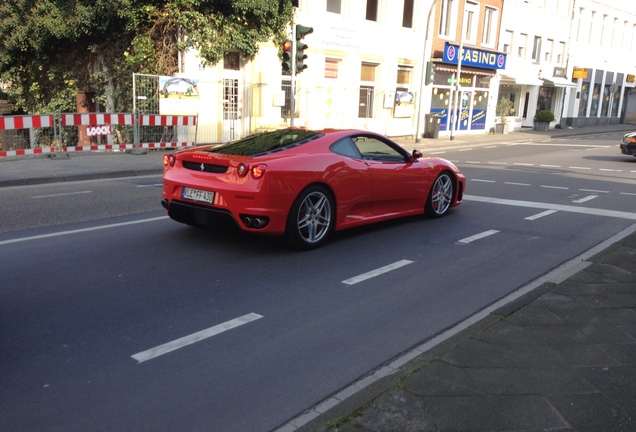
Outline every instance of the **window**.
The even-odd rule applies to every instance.
[[[592,41],[592,35],[594,28],[594,23],[596,15],[596,12],[592,12],[591,15],[589,23],[588,42],[589,45]]]
[[[545,61],[549,63],[552,61],[552,57],[554,48],[554,40],[550,39],[547,40],[545,55]]]
[[[374,109],[375,86],[376,64],[366,63],[362,63],[360,80],[361,82],[359,94],[359,107],[358,118],[372,118]]]
[[[482,33],[482,39],[481,43],[485,46],[494,46],[497,24],[497,10],[493,8],[487,6],[485,9],[484,19]]]
[[[403,21],[402,26],[406,28],[412,28],[413,24],[413,10],[414,0],[404,0],[403,17]]]
[[[441,9],[439,25],[439,36],[450,37],[450,38],[454,37],[454,24],[456,21],[456,13],[458,6],[458,0],[442,0],[441,5]]]
[[[325,62],[325,72],[324,77],[327,78],[336,79],[338,78],[339,64],[339,60],[335,59],[326,59]]]
[[[526,54],[526,50],[528,34],[521,34],[519,40],[518,53],[518,57],[524,59]]]
[[[469,43],[476,44],[478,28],[479,24],[478,20],[479,10],[479,3],[467,1],[465,5],[465,11],[464,16],[465,24],[465,32],[463,36],[464,40]]]
[[[502,51],[508,54],[511,54],[512,52],[513,35],[513,31],[507,30],[505,30],[502,36]]]
[[[607,44],[607,34],[608,33],[607,28],[607,20],[608,16],[607,15],[603,15],[602,23],[601,24],[600,45],[601,47]]]
[[[557,54],[557,57],[556,62],[561,65],[564,65],[565,59],[565,42],[559,42],[559,50]]]
[[[366,20],[373,21],[377,21],[378,9],[378,0],[367,0],[366,11]]]
[[[616,48],[616,35],[618,31],[619,23],[619,22],[618,18],[614,18],[613,24],[611,32],[611,37],[610,44],[611,48]]]
[[[411,78],[412,69],[411,67],[407,67],[399,66],[397,73],[397,84],[396,91],[409,91]]]
[[[539,89],[539,93],[537,101],[537,110],[549,110],[554,111],[554,102],[556,99],[556,87],[551,87],[541,86]]]
[[[330,12],[340,14],[341,12],[341,0],[327,0],[327,12]]]
[[[535,36],[534,39],[532,58],[535,62],[539,62],[540,60],[541,46],[542,38],[539,36]]]

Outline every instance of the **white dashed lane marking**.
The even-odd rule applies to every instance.
[[[341,282],[348,285],[353,285],[358,283],[372,278],[408,265],[413,263],[413,261],[406,260],[402,260],[374,270],[373,270],[346,280]]]

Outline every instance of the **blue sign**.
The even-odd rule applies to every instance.
[[[463,65],[479,67],[491,69],[505,69],[506,61],[506,54],[482,50],[480,49],[463,47],[461,55],[461,64]],[[445,63],[458,64],[460,56],[459,50],[459,46],[445,41],[443,60]]]

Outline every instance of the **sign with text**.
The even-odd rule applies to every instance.
[[[459,46],[445,41],[443,60],[444,62],[452,64],[458,64],[461,58],[461,64],[463,65],[479,67],[491,69],[505,69],[506,63],[506,54],[495,52],[487,51],[475,48],[471,48],[463,47],[462,53],[460,53]]]

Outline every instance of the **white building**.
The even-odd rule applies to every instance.
[[[531,128],[537,109],[550,109],[557,118],[551,127],[580,127],[608,120],[610,84],[616,82],[618,89],[611,97],[613,103],[609,118],[612,123],[620,121],[622,108],[636,112],[636,101],[631,104],[628,94],[633,86],[636,14],[633,0],[533,0],[299,0],[295,22],[315,29],[302,41],[309,46],[305,63],[309,67],[296,77],[294,125],[311,128],[362,128],[393,136],[413,136],[424,131],[422,114],[439,108],[439,92],[454,91],[451,84],[437,82],[423,86],[423,69],[445,43],[457,43],[463,25],[475,27],[476,42],[464,47],[507,54],[505,70],[465,68],[473,74],[472,86],[463,95],[470,94],[469,108],[480,100],[479,114],[485,123],[476,128],[467,127],[459,133],[487,133],[494,126],[496,101],[503,96],[514,102],[509,118],[512,129]],[[291,78],[282,73],[279,48],[272,43],[264,43],[253,60],[242,60],[237,52],[232,52],[218,65],[204,68],[194,53],[186,53],[182,75],[198,80],[201,97],[197,142],[220,142],[238,138],[258,131],[288,126],[290,122]],[[440,64],[439,74],[453,74],[453,64]],[[446,37],[441,31],[451,28],[455,39]],[[581,73],[582,68],[588,70],[584,78],[574,78]],[[450,109],[451,97],[442,100]]]

